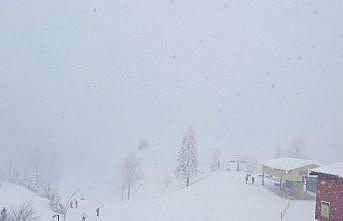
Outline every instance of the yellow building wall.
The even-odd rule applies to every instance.
[[[293,197],[300,199],[304,197],[303,185],[302,180],[303,182],[301,171],[306,170],[312,169],[318,167],[319,165],[312,164],[303,167],[288,171],[288,172],[283,170],[275,169],[265,166],[263,166],[263,170],[264,174],[271,175],[275,177],[281,178],[284,181],[290,181],[294,182],[291,190]]]
[[[266,174],[274,176],[280,178],[282,178],[282,180],[295,181],[302,181],[302,178],[301,171],[306,170],[312,169],[318,167],[318,165],[312,164],[310,165],[292,170],[288,171],[288,172],[283,170],[275,169],[265,166],[263,166],[263,172]]]
[[[283,178],[285,180],[292,181],[296,181],[300,182],[303,181],[302,178],[303,175],[302,175],[301,171],[306,170],[308,170],[318,167],[319,165],[312,164],[304,167],[299,168],[289,171],[285,175]]]

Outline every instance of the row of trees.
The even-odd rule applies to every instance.
[[[276,151],[274,155],[275,158],[284,157],[301,158],[305,158],[306,156],[306,140],[302,137],[297,137],[291,141],[290,145],[288,148],[284,148],[284,149],[280,147],[276,149]]]
[[[187,130],[183,139],[180,151],[178,152],[177,163],[177,167],[175,171],[175,176],[179,179],[183,180],[186,186],[190,186],[191,178],[198,174],[198,160],[197,145],[193,128],[192,127]],[[135,184],[143,178],[143,171],[141,163],[137,158],[135,154],[131,153],[126,156],[121,164],[119,168],[119,176],[116,180],[116,184],[117,190],[120,190],[121,194],[121,199],[123,200],[127,199],[128,200],[131,198],[132,190]],[[143,145],[140,141],[139,150],[143,146],[146,148],[146,143]]]
[[[28,173],[27,170],[23,170],[20,174],[20,171],[13,167],[9,167],[8,172],[8,173],[3,172],[3,170],[0,170],[0,181],[2,181],[22,186],[27,188],[36,193],[38,193],[43,190],[46,184],[40,178],[36,173]]]
[[[36,193],[42,192],[48,184],[57,183],[59,178],[55,161],[55,157],[51,155],[51,156],[47,158],[42,155],[41,151],[37,148],[33,149],[29,149],[29,151],[23,159],[19,160],[15,164],[13,160],[9,159],[7,163],[3,165],[0,169],[0,181],[3,181],[26,187],[27,188]]]
[[[48,183],[43,181],[43,179],[41,178],[38,166],[36,167],[29,173],[24,168],[21,173],[9,162],[7,172],[0,171],[0,181],[6,182],[21,186],[26,188],[31,191],[48,200],[50,208],[54,213],[59,214],[65,216],[66,214],[66,207],[63,203],[57,191]],[[7,214],[8,219],[7,217],[6,221],[18,220],[14,217],[24,217],[23,213],[29,214],[30,213],[34,211],[30,204],[25,204],[18,208],[11,209]],[[32,216],[29,220],[34,220],[39,219],[34,216],[33,212]],[[5,211],[4,209],[2,218],[4,219],[5,215]],[[19,219],[21,221],[23,221],[27,219]]]
[[[27,203],[28,204],[23,204],[22,206],[16,207],[10,209],[4,208],[2,208],[0,215],[0,221],[38,221],[40,217],[39,216],[35,210],[33,208],[31,204]]]
[[[126,200],[130,200],[131,196],[132,189],[134,185],[135,184],[140,180],[143,178],[143,170],[140,161],[139,161],[134,153],[130,153],[132,154],[127,155],[124,160],[120,166],[119,181],[118,186],[117,186],[121,193],[121,199],[124,200],[126,196]]]
[[[194,130],[191,126],[186,132],[182,141],[182,144],[177,156],[177,166],[175,170],[175,176],[184,182],[187,187],[191,184],[191,179],[199,173],[198,166],[198,159],[197,144]],[[143,171],[140,162],[134,154],[128,154],[125,158],[120,167],[120,181],[119,188],[121,191],[121,196],[122,200],[126,199],[130,199],[133,186],[140,180],[143,178]],[[279,148],[274,157],[291,157],[300,158],[305,157],[306,145],[305,139],[301,138],[296,138],[291,143],[290,147],[284,150]],[[258,167],[258,163],[256,159],[250,156],[246,156],[244,159],[246,172],[255,173]],[[221,157],[219,151],[213,151],[212,157],[210,160],[210,170],[213,171],[221,169]],[[145,141],[141,141],[139,145],[139,149],[146,148],[147,145]]]

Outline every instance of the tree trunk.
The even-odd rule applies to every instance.
[[[123,188],[122,187],[121,194],[121,200],[124,201],[124,193],[125,189]]]
[[[130,200],[130,196],[131,186],[132,185],[128,184],[128,190],[127,195],[127,199]]]
[[[191,178],[187,177],[186,182],[186,183],[187,188],[190,184],[190,179]]]

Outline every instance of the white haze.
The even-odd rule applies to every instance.
[[[40,165],[55,167],[57,181],[69,191],[79,185],[94,185],[96,189],[105,189],[103,182],[109,183],[119,162],[125,154],[136,150],[140,139],[147,141],[148,145],[145,161],[163,159],[158,165],[172,173],[175,167],[176,153],[180,146],[182,137],[187,127],[193,125],[196,132],[201,160],[207,161],[209,150],[217,149],[227,156],[234,154],[251,154],[260,160],[271,159],[277,147],[286,148],[295,137],[305,137],[307,144],[307,154],[309,158],[330,162],[342,160],[343,152],[343,24],[343,1],[273,1],[209,0],[191,1],[171,0],[155,1],[151,0],[55,1],[40,0],[34,1],[22,1],[2,0],[0,10],[0,165],[5,168],[9,161],[22,166],[32,165],[31,151],[40,151]]]

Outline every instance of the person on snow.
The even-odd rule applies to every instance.
[[[252,184],[254,184],[255,180],[254,176],[252,176]]]
[[[97,208],[96,211],[96,216],[99,217],[100,213],[100,208]]]
[[[248,174],[246,174],[245,179],[245,184],[248,184]]]

